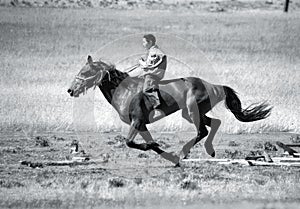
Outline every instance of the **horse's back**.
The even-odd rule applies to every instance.
[[[210,83],[200,78],[196,77],[182,77],[184,78],[179,78],[167,80],[163,80],[159,81],[159,90],[161,93],[162,99],[164,99],[164,95],[166,95],[167,99],[170,103],[176,102],[180,108],[184,108],[186,105],[186,101],[187,97],[194,97],[198,104],[204,101],[209,100],[209,102],[212,107],[224,98],[225,94],[224,93],[223,86]],[[136,84],[137,88],[142,88],[138,91],[142,91],[143,81],[142,79],[135,79]],[[170,95],[174,99],[170,100]]]

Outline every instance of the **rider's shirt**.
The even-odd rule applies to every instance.
[[[160,49],[157,45],[153,45],[148,51],[146,61],[145,61],[143,66],[142,66],[144,70],[143,75],[144,76],[148,75],[152,75],[156,77],[160,80],[164,77],[165,72],[167,64],[166,56]]]

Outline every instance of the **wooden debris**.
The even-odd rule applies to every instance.
[[[274,157],[272,158],[268,155],[264,155],[266,156],[261,156],[249,157],[246,159],[184,159],[183,162],[203,162],[201,163],[209,162],[213,162],[224,165],[236,165],[257,166],[285,166],[296,167],[300,167],[300,158],[284,157]]]
[[[248,156],[244,159],[247,160],[264,160],[266,162],[273,162],[272,158],[270,157],[268,153],[264,151],[263,154],[264,155],[254,156]]]
[[[105,161],[101,159],[102,160],[90,160],[89,158],[81,157],[75,157],[71,159],[73,160],[54,161],[44,161],[40,162],[24,161],[20,161],[21,166],[22,165],[25,165],[34,168],[42,168],[48,166],[74,166],[83,165],[98,164],[105,163]]]
[[[286,146],[291,147],[300,147],[300,143],[295,143],[291,144],[285,144]]]
[[[294,156],[295,153],[299,153],[285,144],[281,142],[277,141],[276,144],[286,152],[290,155],[293,156]]]

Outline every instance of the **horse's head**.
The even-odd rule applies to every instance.
[[[110,78],[110,74],[109,70],[111,70],[112,66],[105,63],[101,61],[95,62],[93,62],[92,57],[88,55],[87,62],[83,67],[75,78],[67,92],[72,96],[77,97],[82,93],[84,93],[85,94],[88,89],[92,87],[95,87],[102,83],[103,79],[107,77],[109,80]]]

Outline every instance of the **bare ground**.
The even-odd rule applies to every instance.
[[[16,133],[2,133],[0,141],[0,208],[105,208],[109,207],[132,208],[195,208],[203,207],[208,208],[296,208],[299,203],[299,186],[300,168],[284,167],[248,167],[236,165],[228,166],[211,163],[183,163],[181,168],[174,168],[172,164],[166,161],[153,152],[142,152],[127,148],[119,133],[33,133],[20,132]],[[296,135],[288,133],[269,133],[267,134],[254,134],[234,135],[220,134],[216,137],[215,146],[217,153],[217,158],[243,158],[251,152],[264,150],[266,141],[271,145],[267,151],[273,156],[280,155],[284,152],[274,145],[277,140],[288,143],[295,139]],[[102,163],[74,166],[47,166],[34,168],[20,164],[21,159],[33,162],[41,162],[57,160],[64,160],[70,157],[70,147],[73,139],[80,140],[80,150],[84,150],[93,159],[101,159]],[[156,140],[165,150],[178,152],[185,142],[195,134],[187,131],[179,133],[172,133],[154,134]],[[190,158],[208,158],[200,142],[191,152]]]

